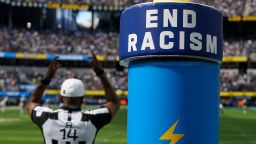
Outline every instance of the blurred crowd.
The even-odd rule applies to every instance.
[[[226,56],[244,56],[248,57],[253,61],[255,61],[256,59],[256,40],[249,39],[247,40],[239,39],[241,40],[235,39],[228,39],[224,41],[223,46],[223,55]]]
[[[214,7],[217,8],[222,11],[225,16],[244,16],[245,12],[247,7],[244,6],[248,5],[252,5],[252,1],[244,0],[193,0],[196,2],[209,5]],[[252,10],[249,10],[251,14],[252,12]]]
[[[12,68],[14,69],[1,69],[0,72],[0,91],[24,91],[29,87],[27,86],[32,86],[38,84],[43,78],[46,72],[46,69],[30,68],[23,69],[21,68],[16,68],[18,69]],[[57,73],[53,80],[51,82],[49,86],[50,89],[59,89],[63,81],[69,78],[77,78],[82,80],[85,84],[87,90],[103,90],[102,84],[101,83],[97,76],[95,75],[93,71],[86,69],[88,70],[76,70],[64,69],[60,69]],[[127,90],[127,72],[126,70],[122,71],[112,70],[110,69],[106,71],[107,75],[107,76],[113,85],[117,90]]]
[[[206,4],[217,8],[221,10],[225,16],[241,16],[256,15],[256,0],[193,0],[196,2]]]
[[[251,61],[256,61],[256,40],[247,40],[245,41],[244,42],[244,46],[248,53],[249,58],[250,56]]]
[[[210,5],[215,7],[219,9],[227,16],[236,16],[255,15],[256,13],[256,0],[192,0],[190,1],[195,2]],[[18,0],[16,1],[33,2],[49,2],[62,3],[77,4],[81,4],[100,5],[119,6],[128,6],[140,3],[147,2],[151,2],[154,0]]]
[[[119,34],[117,33],[105,33],[101,32],[91,33],[84,31],[68,32],[64,32],[42,31],[42,32],[30,30],[23,29],[23,30],[0,28],[0,52],[5,52],[9,51],[13,52],[40,53],[47,53],[70,54],[88,54],[88,50],[93,49],[97,55],[114,56],[118,56]],[[256,60],[256,40],[246,40],[228,39],[224,41],[224,56],[245,56],[249,57],[253,60]]]
[[[223,55],[226,56],[247,56],[247,51],[243,46],[243,41],[241,40],[225,40],[223,44],[224,49],[223,51]]]
[[[85,31],[67,32],[62,32],[44,31],[42,32],[23,29],[23,30],[0,28],[0,51],[24,52],[37,53],[50,53],[73,54],[88,54],[88,49],[94,49],[96,55],[118,55],[118,33],[102,33],[101,32],[95,33],[89,33]]]
[[[39,83],[43,77],[47,69],[29,68],[24,69],[20,68],[16,68],[18,69],[13,68],[12,70],[3,70],[5,69],[0,70],[0,91],[24,91],[24,85],[35,85]],[[221,72],[221,79],[220,77],[221,85],[221,91],[256,91],[256,72],[249,72],[246,74],[240,74],[236,71],[229,70],[225,70]],[[98,78],[93,71],[89,70],[80,70],[60,69],[56,75],[56,76],[52,81],[49,86],[50,89],[59,89],[63,81],[68,78],[77,78],[82,80],[85,84],[87,90],[103,90],[102,84]],[[107,76],[111,82],[117,90],[127,90],[128,86],[127,82],[127,68],[123,71],[118,71],[114,69],[108,69],[107,72]]]
[[[248,72],[247,74],[239,74],[239,73],[235,71],[228,70],[226,71],[222,71],[221,74],[221,91],[256,91],[256,86],[255,88],[256,82],[256,74],[252,72]]]

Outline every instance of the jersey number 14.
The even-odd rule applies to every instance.
[[[61,129],[60,131],[62,134],[62,138],[63,140],[67,139],[71,139],[70,138],[74,140],[72,141],[76,141],[78,139],[77,130],[75,129]],[[58,141],[56,140],[52,140],[52,144],[58,144]],[[86,144],[86,141],[80,141],[82,142],[78,142],[78,144]],[[66,141],[66,144],[71,144],[71,142],[70,141]]]

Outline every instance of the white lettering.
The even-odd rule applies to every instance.
[[[202,39],[202,35],[200,33],[194,32],[190,34],[190,42],[191,40],[190,46],[191,50],[197,51],[201,51],[202,49],[202,41],[201,43]]]
[[[136,48],[137,40],[137,35],[135,34],[129,34],[128,39],[128,52],[135,51],[137,51],[137,46]]]
[[[165,49],[172,49],[174,45],[174,42],[169,42],[167,45],[165,41],[166,37],[170,38],[168,39],[174,38],[174,36],[173,32],[169,31],[164,31],[160,33],[160,43],[159,41],[160,45],[160,48]]]
[[[157,17],[158,11],[159,10],[154,9],[156,10],[152,9],[154,10],[147,10],[146,13],[146,28],[157,28],[158,27],[158,23],[156,22],[158,19],[158,15]]]
[[[185,32],[184,31],[180,31],[179,40],[179,48],[180,50],[184,50],[185,48]]]
[[[163,27],[168,27],[169,25],[169,21],[172,27],[177,27],[177,23],[178,15],[177,9],[173,9],[172,12],[172,14],[171,14],[169,9],[164,9],[163,14],[164,12],[163,17]]]
[[[196,26],[196,15],[195,11],[191,10],[183,10],[183,27],[186,28],[195,28]],[[191,17],[191,22],[189,22],[190,18],[188,17]]]
[[[128,52],[132,52],[143,51],[147,50],[152,51],[156,50],[156,48],[160,49],[169,50],[173,49],[178,50],[182,50],[189,49],[193,51],[202,51],[213,54],[217,54],[217,48],[218,44],[217,37],[209,34],[205,35],[203,35],[200,33],[196,32],[188,33],[188,34],[184,31],[180,31],[176,33],[172,31],[162,31],[159,35],[159,39],[153,39],[152,33],[150,32],[146,32],[143,37],[138,37],[138,35],[136,34],[129,34],[128,37]],[[142,41],[143,42],[139,45],[138,46],[138,41]]]
[[[207,41],[206,39],[207,43],[207,52],[217,54],[217,37],[216,36],[212,36],[207,34]]]
[[[146,32],[144,37],[141,49],[142,51],[146,49],[146,48],[150,48],[150,50],[154,50],[155,48],[153,40],[151,33],[152,32]]]

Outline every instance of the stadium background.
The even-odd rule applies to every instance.
[[[82,79],[86,84],[86,97],[85,104],[90,105],[97,105],[105,102],[103,89],[98,79],[90,68],[88,63],[89,57],[89,50],[93,49],[97,56],[108,72],[108,76],[115,87],[121,103],[124,107],[111,125],[106,127],[99,135],[97,143],[126,143],[126,116],[127,110],[126,106],[128,102],[127,97],[127,69],[120,67],[118,63],[119,23],[121,13],[127,6],[147,1],[139,0],[39,0],[0,0],[0,99],[9,96],[7,104],[9,107],[5,113],[0,113],[0,143],[41,143],[42,139],[39,132],[26,116],[20,116],[16,107],[19,103],[22,96],[28,97],[35,86],[43,77],[47,69],[46,68],[49,62],[55,55],[59,55],[63,67],[51,83],[46,92],[42,104],[54,106],[58,106],[59,102],[58,97],[58,90],[62,81],[68,78],[74,77]],[[221,131],[220,136],[221,144],[235,143],[240,144],[255,144],[256,140],[253,136],[256,132],[256,112],[254,108],[256,103],[256,0],[194,0],[197,2],[210,5],[220,9],[224,15],[224,57],[221,72],[220,82],[221,84],[221,102],[225,107],[229,107],[221,117]],[[243,105],[244,102],[250,108],[246,114],[242,113]],[[32,138],[31,134],[36,134]]]

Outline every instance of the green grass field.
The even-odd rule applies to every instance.
[[[225,114],[221,117],[220,140],[220,144],[256,144],[256,110],[249,110],[247,114],[243,114],[242,110],[234,109],[226,109]],[[18,110],[9,110],[3,114],[0,113],[0,144],[42,144],[43,142],[41,134],[39,129],[29,120],[27,116],[20,117]],[[122,108],[118,114],[114,119],[112,123],[100,131],[96,140],[96,144],[126,144],[126,124],[127,122],[126,117],[127,113],[127,109]]]

